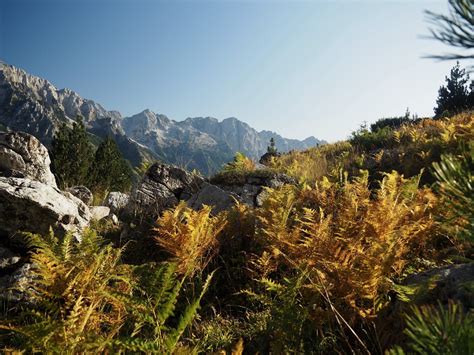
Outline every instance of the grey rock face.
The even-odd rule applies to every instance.
[[[21,132],[11,132],[7,133],[0,133],[0,175],[27,178],[34,180],[56,187],[56,181],[50,169],[50,158],[47,150],[40,142],[40,141],[31,135]]]
[[[88,208],[84,203],[67,192],[63,193],[56,188],[52,186],[28,179],[8,177],[0,177],[0,218],[0,230],[9,235],[11,235],[18,231],[25,231],[42,234],[48,233],[50,227],[60,235],[70,231],[76,234],[86,227],[90,219],[90,213]]]
[[[450,300],[460,301],[466,311],[474,307],[474,294],[472,291],[472,286],[474,283],[474,263],[468,264],[456,264],[430,270],[408,276],[404,281],[404,285],[417,286],[421,286],[431,284],[432,286],[429,290],[415,301],[419,304],[435,304],[440,300],[444,305]]]
[[[34,278],[32,271],[32,264],[28,263],[24,263],[20,265],[11,272],[6,274],[7,275],[0,276],[0,299],[3,299],[9,302],[17,302],[21,301],[24,302],[28,302],[27,290],[30,288]]]
[[[186,200],[199,190],[204,181],[201,177],[195,175],[175,166],[156,163],[149,168],[139,185],[132,192],[129,205],[127,207],[128,211],[137,214],[145,216],[157,216],[165,209],[173,206],[177,204],[179,200]]]
[[[235,201],[241,200],[239,196],[232,192],[226,191],[214,185],[208,183],[204,183],[201,187],[200,190],[190,197],[187,201],[188,206],[198,211],[204,205],[213,206],[212,213],[216,214],[222,211],[227,210],[231,208],[235,205]]]
[[[105,205],[110,208],[111,212],[114,213],[120,214],[120,213],[127,205],[129,203],[130,197],[128,194],[120,192],[110,192],[107,197],[105,201]]]
[[[85,204],[89,207],[92,203],[93,199],[93,195],[92,193],[87,187],[83,186],[76,186],[68,188],[65,190],[70,193],[74,196],[78,198]]]

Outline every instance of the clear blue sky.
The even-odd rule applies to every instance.
[[[177,120],[198,116],[211,116],[221,119],[232,116],[239,118],[259,130],[272,130],[291,138],[303,138],[310,135],[331,141],[345,138],[364,121],[372,122],[381,117],[404,114],[406,107],[422,116],[431,115],[439,87],[454,63],[421,59],[424,54],[445,52],[446,48],[435,42],[419,38],[428,32],[423,10],[447,12],[447,1],[262,1],[162,1],[118,0],[102,1],[0,0],[0,59],[49,80],[59,88],[71,88],[84,97],[94,99],[106,107],[130,115],[148,108]]]

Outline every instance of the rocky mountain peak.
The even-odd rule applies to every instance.
[[[49,145],[55,133],[63,123],[72,124],[79,115],[83,117],[88,131],[99,138],[113,136],[126,159],[137,165],[145,156],[152,160],[158,159],[164,162],[176,164],[191,169],[196,169],[207,175],[217,171],[239,151],[254,159],[258,159],[265,152],[271,136],[275,138],[277,150],[284,152],[293,149],[304,149],[319,143],[313,136],[303,141],[286,139],[272,132],[258,132],[247,124],[234,117],[230,117],[221,121],[212,117],[193,117],[179,122],[147,109],[135,115],[122,118],[119,112],[106,110],[103,106],[92,100],[84,98],[71,89],[58,89],[47,80],[29,74],[23,70],[7,64],[0,64],[0,129],[6,128],[16,131],[24,131],[35,136],[44,144]]]

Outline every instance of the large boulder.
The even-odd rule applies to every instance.
[[[204,183],[200,189],[193,195],[187,201],[188,206],[198,211],[204,205],[213,206],[212,213],[214,214],[218,213],[222,211],[227,210],[234,206],[236,201],[240,201],[240,197],[234,193],[227,191],[223,190],[216,186],[208,183]]]
[[[38,181],[53,187],[57,187],[55,179],[50,169],[50,158],[46,147],[42,145],[38,139],[31,135],[23,132],[9,132],[7,133],[0,133],[0,176],[26,178]]]
[[[90,213],[88,207],[79,199],[68,193],[63,193],[55,187],[36,181],[28,179],[11,177],[0,177],[0,231],[10,236],[14,234],[18,231],[24,231],[42,234],[48,233],[50,226],[57,233],[61,235],[67,232],[72,232],[78,236],[80,231],[87,226],[90,219]]]
[[[436,305],[438,301],[446,305],[449,300],[459,301],[464,306],[465,311],[474,308],[474,263],[467,264],[456,264],[433,269],[423,272],[411,275],[406,278],[403,283],[406,286],[419,289],[420,291],[415,300],[416,304],[431,304]]]
[[[116,214],[120,214],[127,205],[129,203],[130,197],[128,194],[120,192],[110,192],[105,200],[105,206],[109,207],[111,212]]]
[[[139,184],[132,192],[129,203],[127,207],[128,212],[142,216],[151,217],[157,217],[164,209],[175,206],[179,200],[187,200],[200,189],[204,182],[203,178],[178,167],[170,165],[155,163],[147,171]]]
[[[81,200],[81,201],[89,207],[92,203],[93,199],[93,195],[92,193],[87,187],[83,186],[75,186],[68,188],[65,190]]]
[[[277,152],[267,152],[261,156],[259,160],[259,163],[266,166],[270,165],[271,162],[273,158],[277,158],[281,156],[281,153]]]

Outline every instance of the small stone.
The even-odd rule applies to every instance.
[[[90,206],[91,218],[91,219],[96,220],[100,220],[106,217],[110,214],[110,208],[105,206],[92,206],[91,208]]]

